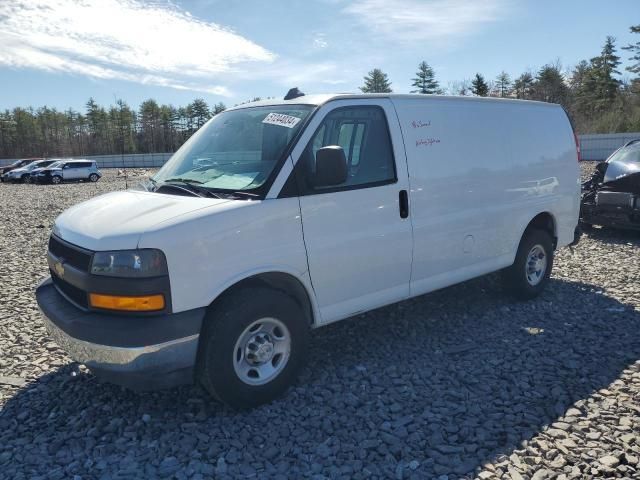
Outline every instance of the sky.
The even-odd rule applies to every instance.
[[[640,35],[629,33],[629,26],[640,24],[640,0],[268,0],[0,0],[0,109],[45,106],[83,111],[90,96],[106,107],[121,98],[134,108],[150,97],[163,104],[185,105],[195,98],[232,105],[257,97],[281,97],[293,86],[306,93],[357,92],[366,73],[377,66],[388,74],[395,93],[409,93],[418,63],[426,60],[434,69],[442,88],[475,75],[476,71],[493,80],[503,69],[513,77],[559,60],[566,69],[599,53],[607,35],[615,36],[618,47],[640,40]],[[630,77],[624,70],[630,53],[620,49],[622,77]]]

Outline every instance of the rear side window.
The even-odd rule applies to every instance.
[[[308,194],[371,187],[396,182],[396,175],[394,157],[386,118],[382,108],[375,106],[362,106],[360,107],[344,107],[336,109],[327,115],[307,146],[298,163],[297,168],[302,171],[297,175],[303,184],[301,194]],[[347,160],[348,176],[345,184],[323,188],[313,188],[310,179],[315,170],[315,157],[318,150],[324,146],[342,146]]]

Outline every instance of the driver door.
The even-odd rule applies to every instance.
[[[314,122],[306,129],[314,131],[312,136],[306,135],[301,139],[305,146],[299,155],[294,172],[298,184],[303,231],[311,280],[324,324],[406,298],[409,294],[412,254],[412,226],[405,203],[408,186],[406,161],[395,110],[388,99],[377,99],[372,101],[344,101],[332,102],[325,107],[330,109],[319,123]],[[347,180],[342,184],[329,187],[314,187],[310,179],[313,175],[316,153],[320,148],[337,144],[343,148],[347,161]]]

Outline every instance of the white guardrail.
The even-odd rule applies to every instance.
[[[635,139],[640,139],[640,132],[635,133],[599,134],[584,134],[578,136],[583,160],[600,161],[605,159],[615,150],[629,141]],[[156,168],[160,167],[171,157],[172,153],[156,153],[154,154],[136,154],[114,155],[106,155],[74,157],[96,160],[100,168]],[[0,159],[0,167],[12,163],[16,159]]]
[[[619,147],[632,140],[640,139],[640,133],[634,133],[600,134],[589,134],[579,135],[579,140],[581,148],[581,155],[583,160],[594,160],[599,161],[604,160]]]

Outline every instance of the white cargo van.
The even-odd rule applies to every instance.
[[[51,276],[38,287],[36,296],[50,334],[75,359],[110,381],[139,388],[198,381],[215,396],[233,406],[250,406],[271,400],[289,386],[305,357],[310,329],[501,269],[508,289],[524,300],[538,295],[549,279],[555,249],[575,242],[579,208],[579,177],[575,139],[567,116],[559,105],[511,100],[407,95],[323,95],[241,105],[213,117],[159,170],[145,190],[106,193],[69,209],[56,218],[47,253]]]

